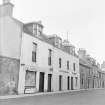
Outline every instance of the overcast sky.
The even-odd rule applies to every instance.
[[[11,0],[12,4],[13,2],[15,6],[14,11],[14,17],[15,17],[21,21],[24,22],[28,22],[42,20],[42,22],[45,28],[44,29],[44,33],[49,35],[52,34],[57,34],[63,38],[64,39],[68,38],[67,37],[67,31],[69,34],[69,41],[76,46],[77,49],[81,48],[85,48],[86,49],[88,54],[89,54],[97,60],[97,61],[102,62],[105,58],[105,20],[105,0]],[[2,0],[0,0],[1,3]]]

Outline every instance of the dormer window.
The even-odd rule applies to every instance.
[[[33,35],[37,35],[37,24],[33,24]]]
[[[74,46],[70,46],[70,54],[73,54],[74,56],[75,52],[75,47]]]
[[[33,35],[34,35],[38,36],[42,34],[43,28],[42,24],[38,22],[34,22],[36,23],[33,23]]]
[[[61,38],[56,36],[55,42],[55,46],[58,46],[56,47],[60,48],[62,43],[62,39]]]

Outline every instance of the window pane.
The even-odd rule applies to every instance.
[[[33,51],[36,52],[37,50],[37,44],[35,43],[33,43]]]
[[[36,85],[36,72],[32,71],[28,71],[27,69],[25,79],[25,86],[28,87],[35,87]]]
[[[73,68],[75,72],[75,63],[73,63]]]
[[[32,61],[35,62],[36,62],[36,52],[33,51],[32,54]]]
[[[53,50],[49,49],[48,61],[48,65],[51,65],[51,61],[52,51]]]
[[[67,61],[67,69],[69,69],[69,61]]]
[[[59,68],[61,68],[61,58],[59,58]]]

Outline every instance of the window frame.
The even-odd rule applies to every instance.
[[[76,70],[76,63],[73,63],[73,69],[75,73]]]
[[[63,67],[62,66],[62,60],[63,59],[59,58],[59,68]]]
[[[52,64],[52,50],[50,49],[48,49],[48,53],[49,51],[48,56],[48,65],[51,66]]]
[[[69,70],[69,63],[70,63],[68,59],[67,64],[67,70]]]
[[[37,59],[36,61],[37,57],[37,43],[34,43],[33,41],[33,45],[32,54],[32,62],[37,62]],[[35,50],[34,48],[35,46]]]

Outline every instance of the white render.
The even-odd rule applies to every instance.
[[[18,88],[18,92],[19,94],[23,94],[25,89],[25,84],[26,70],[35,71],[36,71],[36,81],[35,92],[38,92],[39,90],[39,86],[40,72],[44,72],[44,91],[47,91],[48,85],[48,74],[52,74],[51,83],[51,91],[59,91],[59,75],[62,75],[62,91],[67,90],[67,77],[69,76],[70,78],[73,77],[73,88],[76,89],[80,89],[80,84],[79,65],[79,58],[73,55],[68,54],[68,53],[63,51],[59,48],[55,47],[52,45],[40,39],[40,36],[36,37],[36,36],[34,37],[28,34],[24,33],[23,28],[23,23],[13,18],[12,13],[13,8],[13,4],[4,2],[4,4],[2,5],[0,5],[0,56],[1,56],[18,59],[20,63],[19,75]],[[32,54],[33,42],[36,43],[37,43],[38,47],[37,52],[37,62],[35,63],[32,62]],[[52,51],[52,64],[50,67],[48,64],[48,49],[51,49]],[[62,66],[60,70],[59,65],[58,59],[61,58],[62,58]],[[67,70],[67,63],[68,59],[70,63],[69,70]],[[73,63],[77,64],[76,65],[76,70],[74,73],[73,67]],[[78,77],[77,86],[75,85],[76,83],[75,77]],[[71,81],[69,81],[70,83],[71,85]],[[33,91],[32,88],[31,90]]]
[[[20,57],[21,40],[21,28],[19,24],[20,23],[18,23],[13,19],[9,17],[0,17],[0,55],[9,57],[19,59]]]
[[[22,39],[21,56],[20,60],[21,62],[20,67],[19,84],[19,93],[23,93],[24,92],[25,80],[25,70],[36,71],[37,73],[37,80],[38,80],[36,85],[36,91],[38,91],[39,85],[39,72],[45,72],[44,85],[44,91],[47,91],[47,83],[48,79],[47,76],[48,74],[52,74],[52,91],[59,91],[59,82],[58,78],[60,74],[61,76],[62,74],[63,78],[62,90],[67,90],[67,76],[74,77],[74,81],[73,79],[74,84],[73,84],[74,89],[79,89],[80,87],[79,66],[79,60],[78,58],[63,51],[62,50],[55,47],[54,46],[47,43],[43,41],[36,37],[34,37],[25,33],[23,33],[22,35]],[[32,62],[32,46],[33,42],[37,44],[38,45],[37,56],[37,62],[35,63]],[[52,51],[52,66],[48,66],[48,49],[51,49]],[[59,69],[58,65],[58,59],[61,58],[62,58],[62,67],[63,68]],[[70,63],[70,68],[71,69],[67,70],[66,63],[68,59]],[[76,63],[76,69],[75,73],[77,74],[74,74],[73,67],[73,63]],[[75,86],[75,81],[76,83],[75,77],[78,77],[78,84],[79,85]],[[53,68],[53,71],[50,71],[50,68]]]

